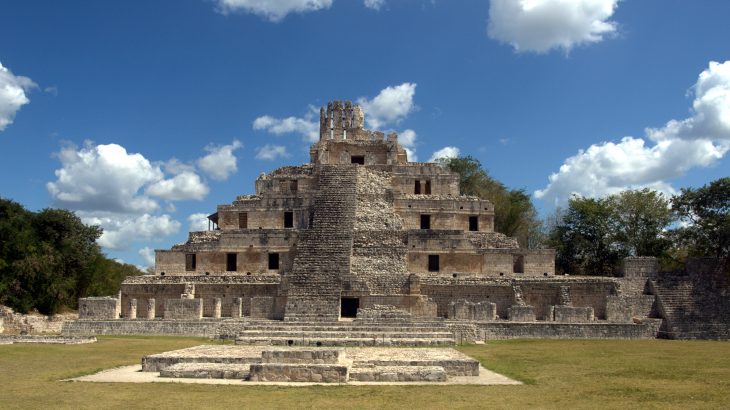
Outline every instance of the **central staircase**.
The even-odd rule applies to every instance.
[[[262,321],[249,323],[237,335],[235,343],[239,345],[311,346],[345,346],[349,347],[380,346],[409,346],[413,347],[422,346],[452,346],[456,344],[453,334],[444,323],[437,321],[378,323],[353,321],[349,322],[288,322]]]
[[[291,274],[287,276],[287,299],[284,317],[285,321],[333,321],[338,319],[340,309],[341,277],[349,274],[353,243],[353,229],[355,218],[357,165],[322,165],[318,168],[319,190],[314,200],[313,226],[300,233]]]

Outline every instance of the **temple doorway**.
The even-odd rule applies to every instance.
[[[351,297],[341,297],[341,318],[355,318],[359,307],[359,299]]]

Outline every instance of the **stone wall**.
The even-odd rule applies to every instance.
[[[553,306],[551,310],[552,312],[552,320],[556,322],[571,323],[581,323],[592,322],[595,320],[593,308],[589,307],[558,306]]]
[[[118,319],[121,314],[121,299],[116,297],[88,297],[88,298],[79,298],[79,319]]]
[[[11,308],[0,305],[0,320],[2,323],[3,332],[7,334],[56,334],[60,332],[63,325],[66,321],[76,320],[79,316],[75,313],[70,313],[58,314],[51,316],[47,316],[36,313],[26,314],[15,313]]]
[[[109,321],[95,320],[86,320],[68,321],[64,323],[61,333],[68,336],[99,335],[152,335],[214,337],[221,321],[215,320],[198,320],[194,321],[176,320],[129,320],[122,319]]]
[[[203,318],[203,303],[202,299],[169,299],[165,300],[164,317],[167,320],[198,320]]]
[[[438,316],[447,317],[448,305],[453,301],[462,299],[473,303],[486,302],[495,303],[498,317],[507,318],[509,308],[516,303],[512,285],[519,285],[522,290],[525,304],[533,307],[537,320],[550,320],[550,306],[560,305],[560,288],[568,286],[573,306],[592,307],[597,319],[605,319],[607,296],[615,294],[618,286],[616,280],[612,278],[578,277],[516,278],[512,279],[460,277],[455,278],[433,277],[426,276],[421,278],[420,291],[435,301],[437,305]]]
[[[477,324],[480,338],[476,340],[529,338],[558,339],[649,339],[656,338],[661,320],[649,320],[640,324],[595,323],[584,323],[580,324],[548,322],[518,323],[500,322],[486,322]]]
[[[460,300],[449,303],[448,319],[484,321],[496,319],[496,304],[489,302],[482,302],[474,303],[464,300]]]

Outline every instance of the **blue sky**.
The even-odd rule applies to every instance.
[[[101,224],[106,230],[100,242],[110,256],[143,266],[149,263],[150,251],[184,241],[188,231],[219,204],[229,203],[239,194],[253,193],[255,177],[280,166],[307,162],[316,109],[331,99],[361,101],[371,128],[396,131],[416,159],[428,162],[435,153],[473,155],[492,175],[512,188],[526,188],[541,211],[547,213],[574,193],[600,196],[628,188],[651,187],[670,194],[685,186],[699,186],[730,173],[727,156],[730,145],[730,2],[718,0],[460,0],[169,0],[115,2],[2,0],[0,10],[0,194],[36,211],[49,206],[73,209],[87,222]]]

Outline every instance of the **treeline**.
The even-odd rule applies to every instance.
[[[460,174],[461,193],[491,200],[495,205],[495,230],[517,238],[521,246],[529,248],[551,248],[556,250],[556,270],[560,273],[598,275],[611,275],[615,273],[622,259],[627,256],[653,256],[658,258],[666,270],[678,267],[690,256],[707,256],[730,259],[730,178],[720,178],[698,189],[686,188],[671,198],[649,189],[624,191],[604,198],[571,197],[565,209],[560,209],[544,220],[539,219],[528,194],[523,190],[511,190],[489,176],[477,159],[468,156],[443,160],[444,165]]]
[[[79,297],[116,294],[122,281],[126,276],[143,274],[135,266],[119,263],[106,257],[96,243],[102,232],[98,226],[87,226],[71,211],[60,209],[45,209],[39,212],[30,212],[17,202],[0,198],[0,303],[22,313],[35,309],[44,314],[53,314],[65,308],[75,309]]]

